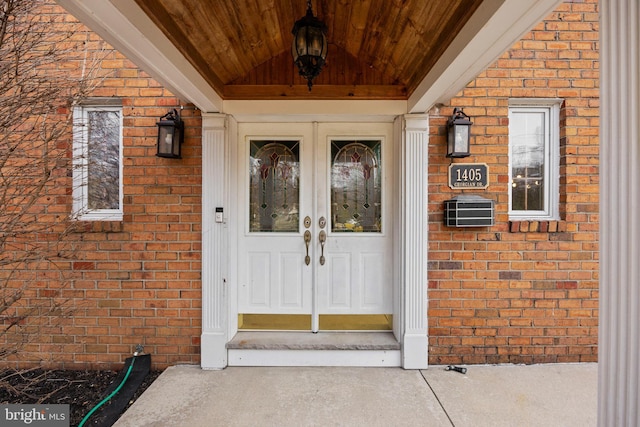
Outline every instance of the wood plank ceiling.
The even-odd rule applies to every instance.
[[[136,0],[136,2],[218,93],[224,99],[407,99],[433,66],[483,0],[312,0],[313,13],[327,24],[329,48],[326,64],[310,92],[304,79],[299,76],[291,56],[292,26],[306,11],[306,0]]]

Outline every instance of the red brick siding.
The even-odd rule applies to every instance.
[[[144,344],[146,352],[151,353],[154,366],[163,367],[177,363],[198,363],[201,326],[201,124],[198,112],[190,106],[181,111],[186,127],[181,161],[156,157],[157,120],[171,108],[179,108],[180,102],[158,84],[118,54],[113,54],[113,61],[107,63],[117,68],[115,76],[109,79],[99,91],[100,96],[122,96],[124,123],[123,157],[124,213],[122,222],[87,222],[85,232],[79,234],[75,243],[79,259],[86,268],[77,269],[73,284],[76,312],[70,321],[75,329],[73,339],[80,351],[64,353],[69,362],[96,365],[119,362],[130,354],[137,343]]]
[[[99,64],[99,75],[105,77],[91,95],[95,97],[117,97],[123,101],[123,161],[124,215],[122,221],[76,222],[77,232],[71,234],[65,244],[74,257],[56,264],[29,265],[15,275],[11,286],[28,288],[23,302],[26,306],[35,305],[54,297],[70,310],[67,317],[47,319],[40,331],[11,361],[23,365],[39,364],[68,368],[106,368],[119,366],[134,350],[137,343],[143,344],[152,357],[154,367],[159,368],[178,363],[199,363],[201,322],[201,119],[193,106],[184,104],[146,74],[88,30],[83,27],[73,35],[80,51],[103,52],[104,58]],[[71,132],[58,145],[68,152],[69,165],[33,211],[39,213],[41,221],[61,222],[72,210]],[[156,157],[157,120],[170,109],[185,107],[181,112],[186,128],[181,161]],[[77,22],[59,6],[49,5],[42,12],[41,17],[63,18],[69,23]],[[81,69],[83,54],[59,66],[74,72]]]
[[[595,0],[564,3],[465,88],[447,105],[431,110],[429,155],[429,309],[430,363],[530,363],[595,361],[597,356],[598,276],[598,76],[598,6]],[[508,98],[563,98],[560,116],[560,221],[541,222],[531,221],[510,222],[508,216]],[[454,229],[443,226],[443,201],[462,193],[448,187],[447,172],[450,161],[446,157],[446,122],[454,107],[463,107],[465,113],[472,117],[472,155],[465,162],[487,163],[490,170],[490,187],[485,190],[465,190],[494,199],[496,203],[496,223],[492,228]]]

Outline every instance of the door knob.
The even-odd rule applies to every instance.
[[[326,233],[323,229],[319,234],[319,239],[321,246],[320,266],[325,264],[324,247],[326,240]]]
[[[304,234],[304,240],[306,248],[305,264],[309,266],[311,259],[309,255],[309,245],[311,241],[311,233],[308,229]]]

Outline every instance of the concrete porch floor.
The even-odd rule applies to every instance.
[[[564,426],[595,426],[597,421],[597,363],[586,364],[506,365],[493,366],[469,365],[466,374],[445,370],[445,366],[431,366],[428,370],[412,371],[394,368],[278,367],[231,367],[218,371],[205,371],[196,366],[176,366],[168,368],[123,415],[115,427],[182,426],[439,426]]]

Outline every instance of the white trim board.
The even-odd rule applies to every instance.
[[[229,366],[338,366],[361,367],[401,367],[401,350],[250,350],[228,349]]]

